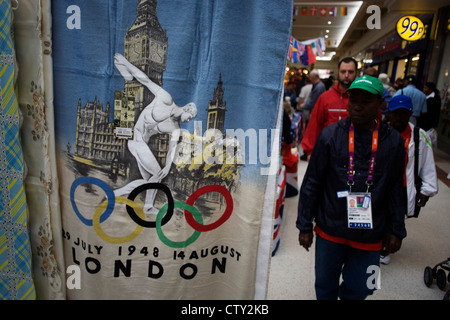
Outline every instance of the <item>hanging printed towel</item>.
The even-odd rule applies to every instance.
[[[24,166],[22,150],[19,137],[19,111],[15,91],[14,40],[11,33],[12,14],[10,1],[0,1],[0,89],[1,93],[0,100],[1,104],[0,123],[1,132],[0,137],[0,261],[0,300],[35,299],[35,290],[31,273],[31,262],[30,245],[28,233],[28,220],[26,204],[26,198],[23,185]]]
[[[68,299],[243,299],[264,298],[272,243],[272,222],[275,206],[279,140],[280,106],[292,18],[292,1],[268,1],[263,4],[257,0],[205,1],[144,0],[82,1],[57,0],[52,3],[55,94],[55,116],[65,258],[66,266],[81,272],[80,280],[74,277],[67,291]]]
[[[281,168],[279,169],[277,187],[277,195],[275,211],[274,220],[274,226],[272,252],[273,257],[276,253],[280,244],[280,232],[281,224],[283,216],[284,205],[286,193],[286,169],[284,165],[281,165]]]

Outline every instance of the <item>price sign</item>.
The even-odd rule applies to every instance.
[[[405,16],[398,20],[396,28],[397,32],[402,39],[410,41],[415,41],[420,39],[423,35],[425,31],[424,25],[420,19],[414,16]]]

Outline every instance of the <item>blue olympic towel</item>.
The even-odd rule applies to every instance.
[[[64,232],[71,235],[65,239],[66,265],[78,264],[82,267],[81,290],[68,290],[68,297],[75,298],[94,296],[112,298],[253,298],[257,290],[254,282],[260,243],[265,199],[275,199],[266,193],[268,178],[261,170],[269,167],[272,147],[278,148],[279,137],[273,129],[277,128],[292,18],[292,1],[229,0],[225,1],[205,0],[190,1],[174,0],[78,0],[59,0],[52,3],[55,113],[57,150],[60,161]],[[198,225],[188,226],[189,214],[177,225],[175,219],[143,221],[143,214],[161,216],[163,212],[172,212],[171,201],[176,208],[190,208]],[[219,165],[222,154],[216,145],[229,147],[232,156],[243,155],[243,162]],[[198,147],[197,140],[204,152],[199,155],[192,147]],[[160,191],[147,190],[148,182]],[[227,130],[243,134],[226,136]],[[145,203],[140,206],[139,192]],[[183,163],[199,159],[199,163]],[[209,147],[215,150],[206,156]],[[183,134],[174,133],[180,127]]]

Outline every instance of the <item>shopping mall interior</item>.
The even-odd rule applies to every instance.
[[[402,78],[409,74],[414,74],[420,79],[421,83],[425,81],[435,81],[439,88],[445,85],[448,73],[444,70],[448,70],[448,43],[446,39],[448,35],[448,1],[443,0],[421,1],[396,0],[388,1],[341,1],[337,2],[323,1],[294,1],[294,12],[292,30],[292,37],[300,41],[322,37],[324,38],[326,49],[323,56],[317,59],[314,68],[319,70],[323,79],[329,75],[336,75],[338,59],[349,56],[353,57],[360,63],[359,67],[372,66],[382,72],[387,73],[392,83],[398,78]],[[419,41],[405,41],[397,35],[396,27],[398,20],[406,15],[412,15],[420,18],[424,24],[425,30]],[[301,69],[302,64],[298,63],[291,66]],[[321,8],[327,11],[321,13]],[[318,12],[313,14],[314,8]]]
[[[318,224],[332,224],[326,246],[356,247],[364,262],[348,263],[339,257],[333,280],[334,287],[347,264],[360,272],[344,272],[357,279],[358,299],[365,299],[366,289],[377,289],[367,300],[450,300],[450,0],[372,0],[368,1],[248,0],[117,0],[113,1],[33,0],[0,0],[0,119],[2,130],[0,136],[0,300],[144,300],[145,305],[179,316],[217,309],[228,316],[253,313],[279,317],[277,308],[287,306],[300,317],[298,300],[316,300],[315,280],[317,264],[328,277],[331,263],[316,263],[317,259],[333,255],[316,250]],[[323,85],[322,96],[341,85],[339,62],[348,57],[357,66],[351,81],[367,72],[380,79],[368,78],[375,86],[360,84],[361,103],[347,103],[353,96],[340,87],[339,105],[330,103],[328,111],[339,112],[340,124],[317,130],[340,130],[340,139],[326,158],[318,151],[307,154],[303,142],[308,127],[305,116],[319,114],[304,111],[299,99],[309,79]],[[413,81],[423,106],[435,111],[413,117],[420,127],[422,154],[404,156],[413,136],[403,138],[376,115],[384,100],[374,95],[408,88],[406,80]],[[405,219],[406,233],[399,250],[380,260],[383,239],[395,249],[403,235],[407,200],[404,163],[427,153],[423,163],[434,189],[416,217]],[[307,206],[306,238],[301,246],[297,224],[299,204]],[[350,106],[370,109],[359,114],[363,124],[348,120]],[[15,314],[36,310],[11,304]],[[302,193],[302,186],[313,170],[317,174],[306,184],[310,191]],[[412,192],[411,208],[418,202]],[[335,133],[325,137],[337,142]],[[356,212],[357,226],[350,215]]]
[[[439,182],[439,193],[431,198],[418,218],[406,219],[406,226],[408,234],[403,243],[401,250],[392,256],[389,265],[381,264],[381,288],[368,298],[372,300],[441,300],[449,286],[440,289],[435,284],[428,288],[424,283],[424,271],[427,266],[433,267],[450,257],[450,220],[448,214],[450,194],[450,115],[449,111],[450,27],[450,7],[448,1],[392,0],[394,1],[341,1],[337,2],[321,1],[294,1],[294,9],[292,37],[299,42],[322,37],[326,48],[316,59],[315,63],[309,65],[300,59],[288,61],[285,83],[299,76],[305,76],[314,69],[318,70],[322,81],[326,82],[331,75],[336,80],[338,62],[345,57],[354,57],[357,61],[360,75],[366,67],[375,68],[378,72],[387,74],[390,83],[393,87],[398,79],[402,79],[409,75],[414,75],[417,80],[417,88],[422,90],[426,82],[434,82],[442,100],[439,123],[435,130],[438,139],[433,144],[434,158]],[[272,259],[268,295],[268,299],[315,299],[314,284],[314,245],[309,252],[299,246],[296,225],[298,196],[286,197],[280,228],[279,246]],[[425,31],[422,37],[416,41],[406,41],[400,37],[396,24],[404,16],[418,17],[423,22]],[[298,161],[298,187],[300,188],[308,163],[304,161]],[[297,152],[302,153],[300,145]]]

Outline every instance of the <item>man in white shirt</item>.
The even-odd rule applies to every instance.
[[[424,130],[417,128],[409,121],[413,108],[413,104],[410,97],[403,95],[396,95],[391,100],[388,106],[388,114],[391,126],[399,132],[400,132],[405,142],[406,156],[406,162],[404,179],[404,183],[407,193],[407,217],[418,217],[418,210],[424,206],[430,198],[438,193],[438,186],[436,170],[432,147],[430,140],[427,134]],[[419,147],[418,145],[417,173],[422,183],[416,188],[415,173],[416,142],[414,138],[414,131],[418,129]],[[390,263],[390,256],[381,256],[381,263],[386,264]]]
[[[298,99],[298,105],[305,103],[311,91],[313,86],[312,82],[310,78],[306,78],[305,80],[305,84],[301,89]]]

